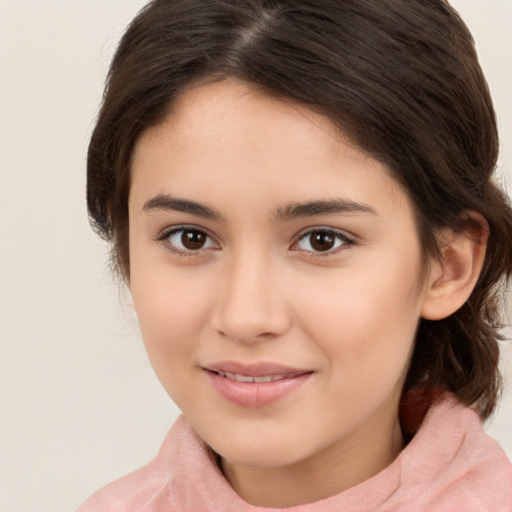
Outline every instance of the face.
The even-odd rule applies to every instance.
[[[162,123],[145,131],[134,150],[129,206],[130,238],[130,288],[149,358],[162,384],[201,437],[227,461],[246,467],[282,467],[362,446],[396,420],[398,403],[425,294],[421,276],[421,254],[411,204],[406,194],[382,164],[362,153],[324,118],[302,106],[270,98],[233,79],[196,87],[183,94]]]

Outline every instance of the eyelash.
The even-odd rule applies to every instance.
[[[193,257],[200,256],[203,251],[211,248],[201,248],[197,250],[181,250],[171,243],[169,239],[173,235],[182,232],[191,232],[202,235],[211,240],[216,246],[220,246],[207,231],[195,226],[183,225],[174,227],[163,232],[157,237],[157,241],[160,241],[169,252],[184,257]]]
[[[337,254],[338,252],[351,249],[355,245],[355,241],[342,232],[331,228],[325,228],[319,227],[317,228],[309,229],[299,235],[297,241],[291,245],[292,250],[301,250],[299,249],[295,249],[301,241],[313,235],[319,233],[332,236],[336,241],[340,241],[343,243],[335,248],[324,251],[305,251],[313,258],[325,258]]]
[[[193,257],[200,256],[204,250],[218,250],[220,244],[205,230],[195,226],[185,225],[174,227],[163,232],[157,237],[157,241],[162,242],[164,246],[169,252],[184,257]],[[304,252],[309,253],[308,257],[317,258],[323,258],[331,256],[343,250],[349,250],[355,245],[355,241],[342,232],[331,228],[322,228],[320,227],[307,230],[298,235],[297,239],[290,247],[291,250],[302,250],[297,248],[300,242],[316,233],[333,236],[337,242],[341,240],[342,244],[335,248],[324,251],[313,251],[304,250]],[[216,248],[208,247],[195,250],[182,250],[178,248],[170,242],[169,238],[173,235],[181,232],[190,232],[203,235],[217,246]]]

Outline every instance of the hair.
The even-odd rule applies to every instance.
[[[461,233],[469,211],[479,212],[488,222],[490,231],[483,268],[476,287],[467,302],[448,318],[437,321],[420,320],[412,359],[404,390],[422,386],[451,390],[463,403],[475,405],[484,420],[491,414],[497,402],[501,383],[498,367],[500,331],[499,308],[512,271],[512,210],[506,197],[493,180],[499,147],[495,116],[486,80],[481,70],[471,34],[456,12],[443,0],[155,0],[142,9],[126,31],[116,51],[106,83],[103,101],[88,151],[87,203],[92,227],[111,244],[114,267],[129,281],[128,208],[131,157],[135,143],[143,131],[163,120],[178,95],[196,84],[235,77],[275,97],[296,101],[329,118],[365,152],[385,163],[412,200],[425,261],[441,257],[436,235],[443,226]]]

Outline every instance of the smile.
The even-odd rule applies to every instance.
[[[223,362],[202,368],[213,389],[224,399],[237,406],[249,408],[256,408],[268,406],[279,402],[286,397],[298,392],[302,386],[315,373],[310,370],[302,370],[273,363],[259,363],[247,365],[234,362]]]
[[[285,379],[290,377],[290,375],[272,375],[257,377],[227,372],[218,371],[217,373],[222,377],[239,382],[252,383],[264,383],[273,382]]]

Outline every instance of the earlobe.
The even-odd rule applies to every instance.
[[[428,281],[421,312],[422,317],[429,320],[439,320],[447,317],[456,311],[464,304],[471,294],[476,284],[483,266],[489,232],[489,225],[483,216],[475,212],[467,212],[461,230],[456,233],[448,228],[442,231],[438,238],[441,251],[441,259],[432,265]]]

